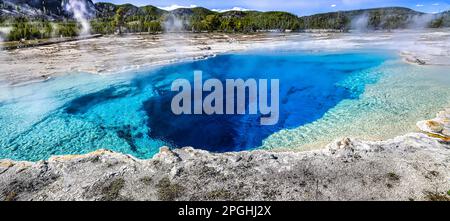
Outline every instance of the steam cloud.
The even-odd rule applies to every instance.
[[[437,18],[437,16],[433,14],[423,14],[425,15],[420,15],[414,16],[410,19],[410,23],[408,27],[408,28],[415,29],[421,29],[429,27],[430,23],[435,19]]]
[[[77,21],[82,27],[80,34],[81,35],[89,35],[91,27],[88,19],[91,17],[90,13],[86,4],[86,1],[82,0],[69,0],[66,4],[65,6],[66,10],[72,12],[74,17]]]
[[[13,28],[9,27],[0,27],[0,43],[4,41],[7,37],[7,36],[11,30]],[[2,44],[0,44],[0,51],[2,48]]]
[[[431,14],[425,14],[421,15],[417,15],[408,17],[404,22],[406,26],[403,28],[410,29],[421,29],[428,28],[433,20],[437,19],[438,17],[437,15]],[[355,17],[351,20],[351,30],[354,32],[366,32],[370,31],[373,27],[370,27],[369,23],[370,19],[370,15],[367,13],[365,13]],[[388,22],[389,17],[385,17],[382,21],[381,19],[380,25],[382,26]]]
[[[358,16],[351,21],[351,28],[353,31],[360,32],[366,32],[368,31],[369,17],[366,12],[365,14]]]
[[[163,25],[165,32],[180,32],[184,30],[184,25],[185,21],[182,20],[184,19],[181,19],[174,15],[171,14],[166,17],[166,18]]]

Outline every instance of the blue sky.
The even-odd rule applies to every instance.
[[[391,6],[403,6],[411,8],[415,10],[432,13],[444,11],[450,9],[450,0],[94,0],[94,2],[110,2],[119,4],[130,3],[140,6],[145,5],[153,5],[167,9],[171,9],[183,6],[184,7],[189,7],[200,6],[212,9],[220,10],[239,9],[243,10],[248,9],[264,11],[276,10],[287,11],[300,15],[306,15],[323,12],[368,8]]]

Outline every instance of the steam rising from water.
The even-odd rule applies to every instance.
[[[3,50],[3,42],[7,37],[12,28],[10,27],[0,27],[0,62],[3,63],[3,58],[4,54],[2,50]]]
[[[438,16],[434,14],[424,14],[420,15],[417,15],[409,17],[404,23],[407,26],[402,28],[411,29],[421,29],[428,28],[432,22],[434,20],[438,18]],[[370,14],[366,13],[364,13],[352,19],[351,24],[351,30],[354,32],[365,32],[370,31],[370,29],[375,27],[370,27],[370,22],[371,18]],[[388,17],[380,21],[380,26],[383,26],[384,24],[388,24],[390,23],[392,18]]]
[[[429,27],[430,23],[435,19],[437,18],[437,16],[433,14],[425,14],[421,15],[413,16],[410,20],[410,25],[409,23],[408,28],[415,29],[421,29]]]
[[[7,35],[8,35],[12,28],[10,27],[0,27],[0,42],[3,42],[4,38],[5,40]]]
[[[351,29],[357,32],[366,32],[368,31],[369,17],[367,13],[364,14],[359,16],[355,18],[351,21]]]
[[[80,34],[81,35],[89,35],[90,33],[90,28],[91,30],[90,24],[88,18],[91,17],[87,6],[85,1],[81,0],[69,0],[67,4],[65,6],[66,10],[72,12],[74,17],[77,21],[82,27]]]
[[[166,45],[167,52],[175,53],[176,55],[175,59],[181,59],[184,57],[185,47],[189,40],[189,35],[185,33],[185,24],[189,23],[182,18],[177,16],[173,14],[169,14],[164,20],[163,26],[164,30],[164,34],[162,36],[163,42],[170,42],[170,45]]]
[[[172,14],[171,14],[166,17],[163,25],[164,27],[165,32],[180,32],[184,31],[184,25],[185,21],[182,19]]]

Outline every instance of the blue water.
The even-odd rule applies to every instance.
[[[376,83],[381,74],[363,71],[379,66],[391,56],[380,53],[350,52],[344,53],[319,54],[292,52],[253,53],[220,55],[210,59],[167,66],[152,70],[108,76],[97,76],[80,74],[61,77],[45,82],[21,87],[4,89],[8,93],[0,99],[0,158],[10,158],[24,160],[40,160],[56,154],[73,154],[84,153],[101,148],[106,148],[144,158],[150,157],[156,153],[159,147],[166,145],[173,148],[187,146],[218,152],[246,150],[261,146],[263,140],[272,134],[283,129],[295,128],[315,121],[320,118],[329,110],[345,99],[358,99],[368,84]],[[223,81],[227,79],[280,79],[280,118],[278,124],[271,126],[260,126],[260,115],[174,115],[170,108],[171,101],[175,93],[170,91],[171,82],[179,77],[193,81],[193,70],[203,70],[203,79],[217,78]],[[354,80],[350,88],[340,82]]]

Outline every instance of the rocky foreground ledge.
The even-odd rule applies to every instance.
[[[0,160],[0,200],[7,200],[449,200],[450,180],[450,142],[419,133],[413,133],[383,142],[374,142],[346,139],[330,144],[326,149],[307,152],[281,152],[257,151],[216,154],[190,148],[171,150],[162,147],[159,154],[149,160],[140,160],[130,156],[105,150],[101,150],[85,155],[52,157],[47,161],[33,162],[16,162],[8,160]]]

